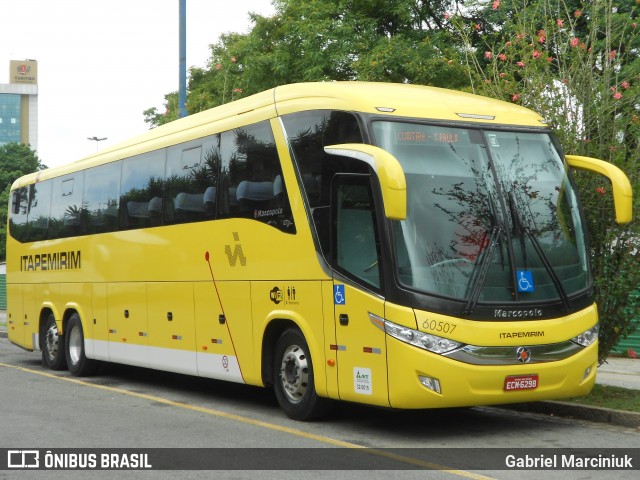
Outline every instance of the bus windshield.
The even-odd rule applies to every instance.
[[[470,129],[399,122],[375,121],[373,127],[376,143],[396,157],[404,169],[407,187],[407,215],[405,220],[392,222],[398,279],[404,286],[424,293],[465,301],[469,314],[477,303],[492,304],[510,302],[561,301],[569,308],[570,296],[587,288],[589,283],[586,246],[575,193],[557,149],[547,133]]]

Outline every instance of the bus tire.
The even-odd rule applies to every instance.
[[[80,318],[77,313],[73,313],[68,321],[65,334],[66,340],[66,346],[65,350],[66,362],[70,373],[76,376],[87,376],[95,373],[97,366],[97,362],[86,357],[85,352],[85,347],[83,330]]]
[[[316,419],[326,412],[328,400],[318,396],[315,389],[313,366],[307,342],[300,330],[296,328],[289,328],[283,332],[277,341],[274,360],[274,388],[277,401],[284,412],[292,419],[304,421]]]
[[[53,313],[50,313],[42,327],[41,336],[42,364],[52,370],[63,370],[66,368],[65,347],[64,336],[60,335],[58,329]]]

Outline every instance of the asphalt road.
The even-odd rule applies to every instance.
[[[332,414],[320,423],[301,423],[290,420],[280,411],[270,390],[121,366],[107,366],[97,377],[78,379],[65,372],[52,372],[43,368],[38,354],[22,351],[0,337],[0,449],[94,449],[99,453],[111,448],[147,449],[166,448],[161,459],[154,450],[154,460],[171,465],[173,455],[205,449],[207,476],[217,478],[311,478],[325,478],[329,475],[350,479],[481,478],[636,479],[639,472],[586,470],[553,471],[511,470],[497,466],[492,457],[512,451],[519,453],[541,454],[562,453],[567,446],[601,453],[611,448],[640,448],[640,431],[634,429],[488,407],[466,409],[399,412],[338,403]],[[201,471],[35,471],[0,470],[0,479],[27,478],[203,478]],[[254,471],[255,465],[275,465],[272,470]],[[459,468],[459,461],[470,460],[475,467]],[[211,466],[212,457],[219,462],[220,470]],[[259,463],[260,454],[273,463]],[[450,469],[420,471],[438,466]],[[346,459],[339,453],[345,451],[352,455]]]

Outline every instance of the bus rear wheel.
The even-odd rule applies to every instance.
[[[279,405],[290,418],[303,421],[316,419],[327,411],[328,400],[318,396],[315,389],[313,366],[307,342],[300,330],[296,328],[289,328],[281,335],[276,344],[274,366],[274,390]]]
[[[70,373],[76,376],[85,376],[94,374],[97,366],[97,362],[86,357],[85,350],[84,337],[82,325],[79,315],[74,312],[69,319],[66,329],[66,347],[65,352],[66,360]]]
[[[66,368],[65,347],[64,336],[60,336],[53,312],[47,318],[42,328],[41,335],[42,364],[52,370],[62,370]]]

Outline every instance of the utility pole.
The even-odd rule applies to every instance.
[[[186,103],[186,0],[179,0],[179,118],[185,117],[187,116]]]

